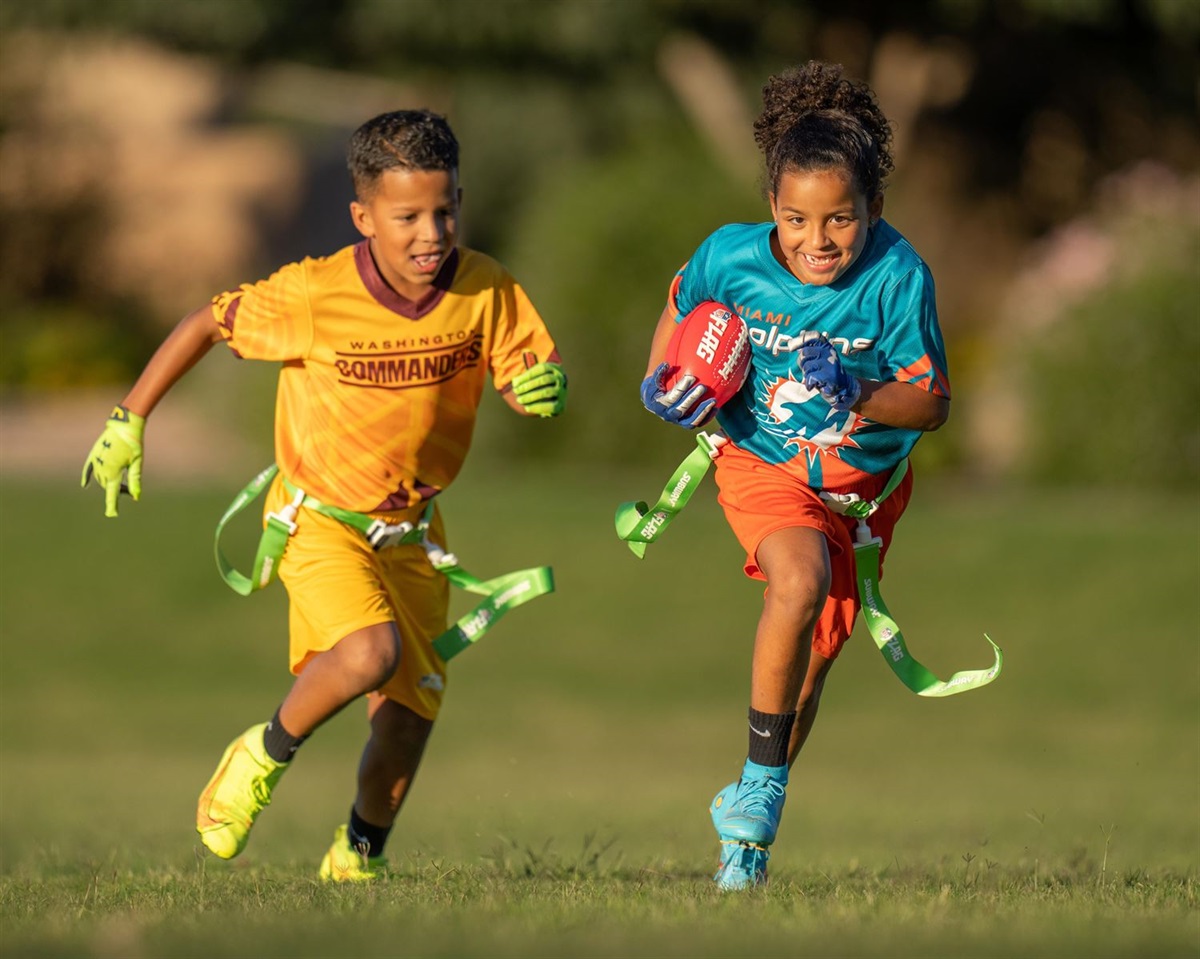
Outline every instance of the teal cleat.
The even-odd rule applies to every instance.
[[[765,847],[750,843],[730,841],[722,841],[720,865],[713,878],[718,887],[723,891],[736,891],[767,883],[767,861],[770,853]]]
[[[721,824],[726,810],[732,804],[739,782],[736,781],[721,789],[711,802],[709,811],[714,827],[717,831],[719,838],[721,833]]]
[[[710,813],[719,838],[723,842],[739,842],[759,846],[769,846],[775,840],[785,800],[788,777],[788,767],[766,767],[747,761],[740,780],[727,786],[716,795],[710,807]]]

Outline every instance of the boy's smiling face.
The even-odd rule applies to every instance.
[[[792,171],[783,173],[776,192],[769,197],[776,230],[774,239],[776,256],[802,284],[829,285],[841,277],[861,254],[867,242],[869,223],[881,215],[883,204],[882,195],[871,200],[855,189],[848,174],[838,170]]]
[[[382,276],[396,292],[411,300],[418,300],[427,292],[441,267],[456,245],[461,194],[455,171],[397,169],[386,170],[379,178],[372,193],[365,199],[350,203],[351,216],[356,227],[369,241],[376,264]]]

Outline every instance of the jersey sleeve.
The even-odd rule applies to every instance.
[[[540,362],[561,361],[557,348],[541,317],[522,287],[506,274],[496,291],[495,308],[495,324],[489,363],[495,388],[503,393],[516,375]]]
[[[283,267],[266,279],[252,284],[243,284],[235,290],[223,293],[213,298],[211,308],[222,335],[229,346],[238,356],[250,359],[285,361],[305,358],[311,349],[314,335],[312,312],[308,294],[306,270],[303,263],[293,263]]]
[[[877,346],[880,373],[883,378],[915,384],[933,394],[950,398],[950,388],[943,340],[938,320],[933,277],[924,265],[911,269],[884,293],[882,299],[884,322],[883,334]]]
[[[710,235],[697,249],[689,260],[683,264],[672,281],[668,297],[668,305],[675,313],[674,319],[677,324],[699,304],[712,298],[707,275],[707,270],[713,239]]]

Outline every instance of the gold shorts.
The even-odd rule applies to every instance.
[[[401,639],[401,663],[395,674],[378,691],[430,721],[437,718],[447,678],[445,662],[433,651],[431,643],[447,628],[450,581],[431,566],[421,545],[394,546],[375,552],[361,533],[334,519],[308,509],[301,509],[278,570],[289,596],[290,671],[298,675],[312,657],[333,647],[339,640],[358,629],[387,622],[396,623]],[[265,511],[278,511],[292,499],[277,476],[266,496]],[[424,505],[379,515],[390,523],[417,522]],[[428,538],[448,549],[439,511],[435,507]]]

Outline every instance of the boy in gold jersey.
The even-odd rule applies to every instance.
[[[173,384],[221,340],[240,357],[281,362],[275,417],[276,476],[264,508],[278,513],[299,489],[323,504],[397,524],[416,521],[457,475],[468,448],[487,377],[515,411],[528,415],[556,416],[566,404],[566,380],[553,339],[521,287],[496,260],[456,244],[460,201],[457,140],[443,117],[425,110],[385,113],[363,124],[349,141],[348,162],[355,193],[350,216],[364,240],[329,256],[287,264],[267,279],[222,294],[183,319],[155,354],[108,422],[84,464],[83,485],[94,477],[106,491],[106,515],[115,516],[123,478],[134,499],[140,499],[144,421]],[[446,681],[445,664],[430,644],[447,626],[448,585],[417,544],[375,550],[360,531],[313,509],[301,509],[278,570],[289,595],[290,668],[297,678],[270,721],[253,726],[231,743],[200,798],[196,826],[207,849],[228,860],[243,851],[252,825],[303,740],[349,702],[365,695],[371,732],[359,766],[356,799],[319,868],[324,879],[370,880],[384,869],[383,846],[412,781],[440,707]],[[434,507],[429,538],[448,549],[440,515]]]

